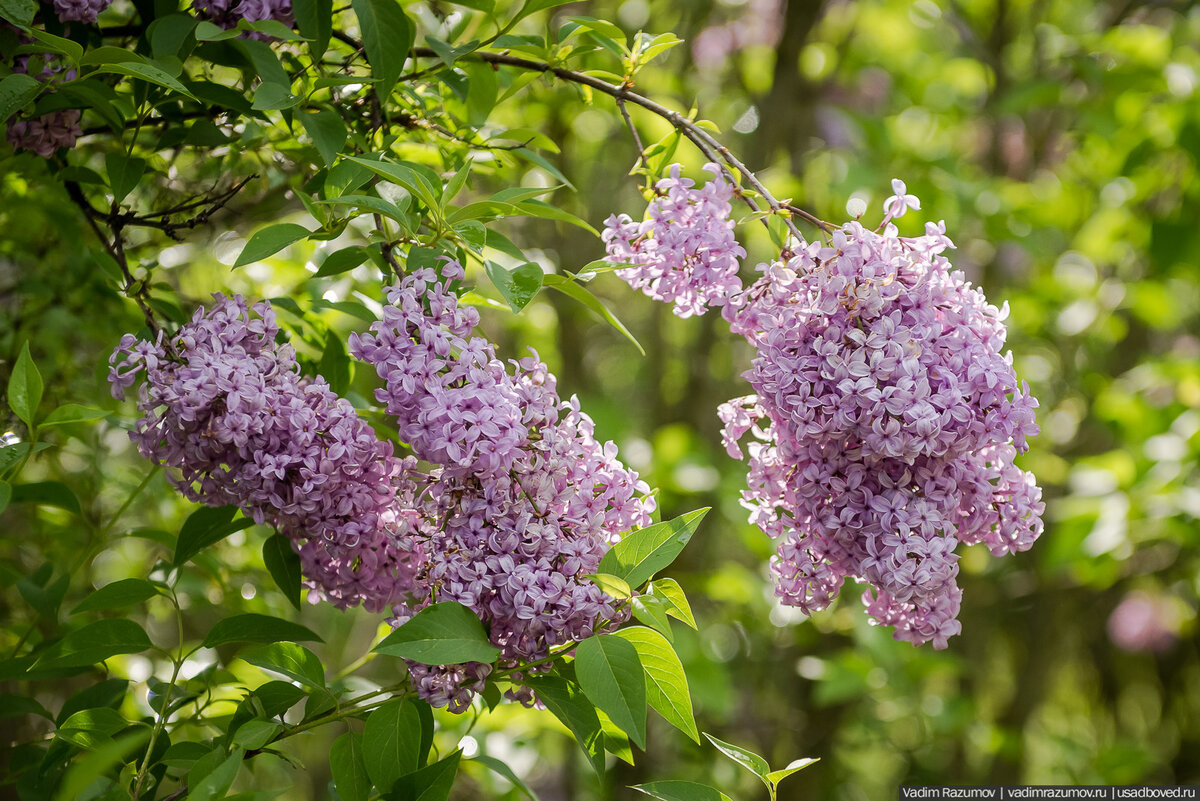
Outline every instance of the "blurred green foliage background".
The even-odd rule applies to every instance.
[[[801,0],[629,0],[571,4],[558,12],[610,19],[629,31],[674,32],[687,42],[641,73],[637,90],[685,110],[694,103],[773,191],[831,221],[842,220],[851,195],[867,199],[874,217],[896,176],[921,198],[924,210],[901,221],[901,231],[942,218],[958,248],[951,258],[999,304],[1006,300],[1017,371],[1041,401],[1041,432],[1022,464],[1036,473],[1047,497],[1047,532],[1031,552],[997,561],[976,545],[962,558],[963,633],[942,653],[891,641],[889,631],[869,627],[852,586],[833,609],[807,620],[774,605],[764,569],[772,547],[737,505],[744,472],[720,447],[715,405],[748,390],[738,377],[749,355],[715,315],[683,321],[604,274],[591,284],[647,348],[646,356],[570,299],[544,293],[518,317],[485,311],[485,326],[508,358],[534,346],[632,464],[659,489],[664,518],[707,504],[715,508],[671,572],[692,597],[701,631],[677,633],[702,729],[765,753],[775,766],[806,755],[823,761],[785,782],[781,798],[895,799],[899,783],[1200,783],[1200,303],[1200,6],[1174,2],[1030,0],[808,2]],[[122,333],[141,326],[134,306],[107,289],[93,259],[93,236],[61,190],[32,189],[35,158],[0,173],[0,353],[8,370],[28,339],[54,402],[87,402],[122,411],[104,423],[63,428],[25,476],[63,480],[84,500],[84,522],[45,507],[13,506],[2,517],[4,655],[38,619],[15,585],[47,562],[60,572],[78,564],[64,609],[106,581],[144,574],[158,551],[152,534],[103,541],[100,523],[150,471],[125,439],[131,409],[107,399],[105,358]],[[212,227],[168,248],[136,251],[162,265],[156,275],[194,303],[225,287],[253,296],[340,299],[379,292],[363,269],[331,279],[312,279],[307,245],[236,273],[227,267],[255,226],[307,216],[287,192],[306,178],[285,159],[260,165],[252,136],[287,138],[268,131],[244,134],[242,150],[211,166],[211,183],[223,174],[265,174]],[[479,749],[508,760],[545,799],[631,798],[624,785],[673,777],[707,782],[740,799],[765,797],[755,778],[654,721],[647,753],[601,788],[551,716],[509,707],[478,721],[444,715],[443,750],[469,731]],[[641,213],[633,144],[614,108],[571,87],[540,81],[522,103],[501,108],[506,123],[539,130],[562,149],[555,163],[579,188],[553,200],[598,227],[611,212]],[[185,590],[197,629],[234,610],[288,612],[260,565],[261,527],[200,558]],[[550,270],[577,269],[603,254],[600,242],[577,228],[530,220],[507,229]],[[300,618],[329,638],[320,651],[333,675],[364,654],[381,621],[376,615],[312,606]],[[268,759],[255,763],[262,787],[289,787],[286,799],[328,798],[324,757],[335,730],[301,743],[308,773]],[[158,475],[132,508],[128,528],[171,528],[190,510]],[[501,779],[473,771],[455,790],[460,798],[518,797]],[[758,226],[745,225],[752,264],[771,250]],[[647,142],[669,133],[665,123],[632,110]],[[63,682],[39,690],[49,708],[83,685]],[[326,323],[344,333],[366,324],[331,310]],[[681,147],[677,155],[698,178],[702,159]],[[374,376],[359,369],[353,389],[368,397]],[[132,676],[155,669],[148,658],[126,661]],[[169,631],[165,604],[147,625]],[[381,682],[392,664],[367,669]]]

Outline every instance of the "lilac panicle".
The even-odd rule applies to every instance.
[[[250,309],[241,298],[216,295],[211,309],[201,309],[168,341],[162,334],[153,342],[126,335],[110,359],[113,395],[120,399],[139,379],[138,405],[143,414],[131,435],[142,455],[170,469],[171,481],[191,500],[214,506],[235,505],[258,523],[269,523],[290,538],[301,557],[304,572],[314,589],[340,607],[362,603],[374,612],[384,609],[410,589],[420,554],[393,549],[388,528],[396,524],[396,487],[414,466],[393,456],[390,443],[381,442],[348,402],[332,393],[323,378],[301,377],[291,346],[276,344],[275,314],[265,301]]]
[[[460,306],[451,286],[464,275],[461,266],[449,261],[439,274],[431,269],[415,270],[388,292],[390,304],[369,333],[351,339],[351,353],[373,364],[385,383],[376,396],[398,420],[401,437],[418,457],[434,466],[393,529],[396,548],[425,554],[410,601],[397,607],[397,624],[434,600],[457,601],[473,609],[485,623],[506,664],[543,659],[554,646],[587,638],[601,625],[618,619],[613,602],[585,576],[594,573],[604,552],[618,534],[648,523],[653,506],[646,484],[618,460],[615,445],[595,440],[593,423],[575,400],[560,401],[553,376],[535,354],[505,367],[487,340],[470,334],[478,319],[475,309]],[[434,704],[462,710],[481,684],[487,665],[435,667],[411,666],[419,695]]]
[[[756,394],[721,406],[726,448],[738,459],[748,432],[748,489],[742,496],[751,520],[780,543],[770,566],[780,601],[810,613],[828,606],[848,577],[870,586],[863,599],[874,622],[896,628],[895,638],[944,648],[948,637],[960,632],[957,544],[984,543],[994,555],[1027,550],[1042,532],[1042,496],[1031,474],[1014,466],[1015,457],[1038,430],[1033,418],[1037,402],[1014,374],[1011,353],[1004,352],[1006,308],[993,307],[942,255],[951,245],[943,224],[927,224],[924,236],[902,238],[889,220],[921,205],[900,180],[894,182],[882,231],[874,232],[853,221],[833,232],[830,244],[810,243],[791,258],[759,267],[760,279],[725,306],[725,317],[757,350],[746,376]]]
[[[681,317],[703,314],[709,307],[724,305],[728,298],[743,288],[737,272],[746,252],[735,239],[730,206],[733,189],[717,164],[708,164],[704,168],[714,176],[702,189],[695,189],[692,179],[680,177],[680,165],[670,167],[669,176],[655,184],[659,194],[650,204],[643,221],[637,223],[625,214],[609,216],[603,235],[609,263],[634,265],[615,271],[619,277],[651,298],[673,304],[675,313]]]

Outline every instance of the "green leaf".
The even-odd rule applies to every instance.
[[[107,659],[115,655],[138,653],[153,646],[142,626],[128,619],[107,619],[92,623],[69,633],[42,653],[32,668],[41,670],[87,666]]]
[[[368,801],[371,785],[364,760],[362,735],[355,732],[347,732],[338,737],[334,742],[330,752],[330,767],[335,788],[342,801]]]
[[[290,642],[277,642],[240,654],[241,659],[251,664],[289,677],[311,688],[319,690],[325,687],[324,667],[319,658],[312,652],[300,645]]]
[[[525,681],[537,697],[573,734],[592,767],[599,776],[603,776],[605,771],[604,736],[594,706],[577,686],[560,677],[551,675],[530,677]]]
[[[653,581],[648,587],[648,592],[654,597],[662,599],[667,606],[666,610],[667,614],[680,620],[694,630],[698,630],[698,628],[689,603],[683,590],[676,580],[671,578],[660,578]]]
[[[541,289],[544,274],[542,268],[534,262],[527,262],[510,270],[490,260],[484,263],[488,276],[515,313],[519,313]]]
[[[31,445],[27,442],[20,442],[5,446],[0,447],[0,473],[5,472],[22,460],[29,451]]]
[[[354,157],[346,157],[346,160],[367,168],[372,172],[406,189],[432,211],[440,211],[440,200],[442,189],[440,181],[435,184],[418,170],[407,164]]]
[[[303,625],[270,616],[250,613],[235,616],[221,620],[212,628],[201,645],[210,648],[231,643],[251,643],[300,642],[309,641],[324,642],[319,636]]]
[[[619,542],[603,555],[599,568],[600,572],[607,572],[625,579],[634,588],[639,587],[653,577],[655,573],[669,566],[689,541],[709,509],[703,508],[670,520],[626,533]]]
[[[288,538],[276,533],[264,542],[262,552],[264,563],[269,573],[286,598],[298,611],[301,607],[301,560],[292,547]]]
[[[450,755],[433,764],[401,777],[383,797],[388,801],[446,801],[453,786],[461,758],[461,750],[457,750]]]
[[[381,98],[387,98],[396,84],[415,39],[415,27],[396,0],[352,0],[352,7],[359,23],[364,49],[374,77],[378,79],[376,90]]]
[[[344,394],[349,385],[351,378],[351,363],[341,339],[337,333],[331,330],[327,335],[324,349],[317,369],[319,374],[324,377],[334,393],[340,395]]]
[[[687,781],[671,780],[655,782],[639,785],[635,785],[631,788],[660,801],[731,801],[728,796],[709,786]]]
[[[202,20],[198,22],[195,31],[195,35],[198,41],[222,41],[236,38],[241,35],[241,31],[234,29],[223,29],[213,23],[206,20]]]
[[[801,758],[790,763],[785,768],[768,773],[765,778],[772,789],[772,796],[777,788],[779,783],[785,778],[818,762],[820,758]]]
[[[111,742],[112,736],[126,728],[130,724],[116,710],[105,707],[77,711],[63,722],[54,733],[57,738],[87,750],[94,750]]]
[[[22,108],[36,98],[41,91],[42,85],[39,81],[25,74],[11,74],[0,80],[0,123],[5,122]]]
[[[707,733],[703,733],[705,737],[724,754],[733,761],[755,774],[766,784],[770,787],[767,776],[770,771],[769,765],[763,757],[747,749],[720,740]]]
[[[32,37],[40,43],[43,49],[60,54],[65,57],[71,66],[79,64],[84,54],[84,47],[73,40],[54,35],[40,29],[34,28],[27,31],[27,35]]]
[[[232,519],[237,510],[233,505],[222,507],[202,507],[191,514],[181,528],[172,562],[176,565],[182,565],[204,549],[222,540],[231,534],[250,527],[255,523],[249,518]]]
[[[262,748],[273,740],[277,734],[283,730],[283,726],[279,722],[258,719],[247,721],[236,729],[232,739],[233,743],[248,750],[254,750]]]
[[[284,248],[306,238],[312,232],[300,225],[289,223],[282,223],[269,226],[258,231],[252,235],[233,266],[235,268],[264,259],[278,252]]]
[[[314,57],[320,58],[328,48],[332,30],[332,0],[293,0],[292,9],[297,28],[304,37],[310,41],[310,51]]]
[[[363,758],[367,773],[373,783],[386,794],[401,777],[416,770],[418,766],[418,756],[422,735],[420,718],[415,706],[398,699],[386,703],[375,710],[367,718],[363,733]]]
[[[7,392],[8,403],[13,412],[32,429],[34,426],[37,410],[43,396],[43,380],[30,354],[29,343],[25,342],[14,366],[8,383]]]
[[[12,485],[6,481],[0,480],[0,513],[3,513],[9,504],[12,494]]]
[[[114,679],[106,680],[85,688],[74,694],[64,703],[55,720],[60,724],[75,713],[83,709],[98,707],[108,707],[116,709],[123,703],[127,690],[129,681],[125,679]]]
[[[39,424],[41,428],[45,428],[82,422],[90,422],[107,417],[110,413],[103,410],[89,408],[78,404],[68,403],[60,406],[51,411],[49,415]]]
[[[666,613],[667,606],[662,600],[650,595],[637,595],[631,599],[631,609],[635,618],[646,625],[656,630],[673,642],[673,634],[670,624],[670,620]]]
[[[597,714],[604,736],[604,749],[608,752],[627,764],[634,765],[635,761],[633,750],[628,735],[614,723],[608,715],[602,710],[597,710]]]
[[[30,503],[55,507],[77,514],[81,514],[81,507],[78,499],[70,488],[60,482],[48,481],[13,485],[11,503]]]
[[[470,609],[456,602],[441,602],[426,607],[387,636],[373,651],[380,653],[406,658],[428,665],[448,665],[475,661],[487,663],[494,662],[500,655],[500,650],[491,644],[481,621]]]
[[[147,581],[135,578],[130,578],[112,582],[96,590],[71,611],[71,615],[87,612],[117,609],[138,604],[159,594],[159,588]]]
[[[199,21],[195,17],[181,12],[155,18],[146,31],[151,44],[151,52],[156,59],[173,56],[183,58],[191,36]]]
[[[634,336],[614,314],[596,297],[572,278],[562,275],[551,274],[544,276],[543,282],[546,287],[552,288],[574,299],[597,314],[601,318],[607,322],[633,344],[642,356],[646,356],[646,351]]]
[[[255,90],[252,105],[253,110],[280,110],[293,108],[302,102],[302,98],[291,93],[288,87],[272,82],[264,82]]]
[[[123,75],[143,80],[179,93],[193,100],[197,100],[190,90],[160,67],[150,63],[144,63],[137,61],[119,63],[103,64],[97,68],[97,72]]]
[[[498,92],[498,84],[495,70],[492,65],[482,62],[471,63],[466,69],[470,80],[466,101],[468,124],[477,128],[484,125],[496,104]]]
[[[105,156],[106,171],[110,187],[114,197],[114,202],[119,203],[135,188],[140,181],[147,165],[145,160],[140,158],[129,158],[121,154],[111,153]]]
[[[321,263],[319,268],[313,277],[326,277],[339,274],[348,271],[357,267],[366,261],[368,257],[368,252],[366,248],[361,246],[349,246],[329,254]]]
[[[624,600],[630,598],[632,592],[627,582],[616,576],[604,573],[589,575],[587,577],[609,596],[618,600]]]
[[[666,720],[700,744],[699,733],[696,726],[686,673],[679,658],[670,644],[661,633],[647,627],[632,627],[619,630],[612,635],[625,640],[634,646],[646,676],[646,696],[648,704]]]
[[[117,765],[127,762],[132,755],[143,749],[150,736],[150,730],[145,728],[108,743],[72,762],[54,797],[55,801],[76,801],[84,795],[84,791]]]
[[[478,763],[485,766],[508,781],[532,801],[540,801],[538,795],[503,761],[487,755],[481,754],[474,757],[469,761]]]
[[[641,748],[645,747],[647,703],[647,691],[645,675],[635,646],[626,640],[609,635],[597,635],[581,642],[576,652],[575,668],[580,687],[594,704],[609,715],[613,722],[630,736],[631,740]]]
[[[31,714],[35,714],[50,720],[55,719],[36,699],[27,696],[5,693],[0,695],[0,720],[6,720]]]
[[[339,114],[329,109],[323,109],[313,113],[301,112],[298,116],[303,127],[313,142],[326,165],[332,165],[335,161],[346,141],[348,133],[344,122]]]
[[[253,75],[265,83],[275,84],[289,91],[292,83],[289,73],[282,64],[278,56],[270,45],[263,41],[247,39],[239,39],[233,45],[242,52],[250,62],[253,68]]]
[[[285,712],[305,697],[307,693],[303,688],[297,687],[292,683],[279,680],[271,680],[254,689],[252,694],[262,706],[262,712],[268,717],[275,717]]]
[[[189,801],[215,801],[224,798],[237,776],[244,760],[245,752],[240,748],[234,748],[230,754],[218,765],[189,789],[187,797]]]

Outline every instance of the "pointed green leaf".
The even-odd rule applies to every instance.
[[[632,592],[627,582],[620,578],[609,574],[601,573],[587,576],[585,577],[589,579],[604,591],[608,595],[613,598],[618,600],[622,600],[630,598]]]
[[[510,270],[492,261],[485,261],[485,268],[490,279],[511,307],[514,313],[519,313],[536,295],[542,286],[544,273],[541,267],[533,262],[527,262]]]
[[[328,255],[321,263],[319,268],[313,277],[326,277],[339,274],[353,269],[364,263],[368,257],[368,252],[366,248],[361,246],[350,246],[336,251]]]
[[[239,654],[240,658],[251,664],[289,677],[311,688],[319,690],[325,687],[324,667],[319,658],[312,652],[300,645],[290,642],[277,642]]]
[[[45,428],[82,422],[89,422],[107,417],[110,413],[104,410],[88,408],[77,404],[68,403],[60,406],[51,411],[49,415],[39,424],[41,428]]]
[[[42,85],[39,81],[25,74],[11,74],[0,80],[0,123],[3,123],[36,98],[41,91]]]
[[[248,750],[261,749],[273,740],[285,728],[279,723],[275,721],[257,719],[248,721],[237,728],[232,738],[233,743]]]
[[[461,750],[457,750],[450,755],[433,764],[401,777],[383,797],[389,801],[446,801],[451,791],[461,758]]]
[[[378,80],[376,90],[381,98],[388,98],[401,73],[415,38],[415,27],[396,0],[352,0],[352,7],[358,19],[365,52],[373,74]]]
[[[159,589],[153,584],[142,579],[131,578],[109,583],[96,590],[73,609],[70,614],[74,615],[83,612],[118,609],[138,604],[159,594]]]
[[[276,533],[264,542],[262,552],[264,563],[269,573],[286,598],[298,611],[301,607],[301,564],[300,559],[287,538]]]
[[[346,142],[348,132],[342,117],[336,112],[330,109],[322,109],[314,113],[301,112],[298,116],[304,128],[316,147],[326,165],[332,165]]]
[[[398,699],[386,703],[372,712],[366,720],[363,735],[363,757],[366,771],[373,782],[385,795],[401,777],[415,771],[418,766],[418,756],[422,735],[420,717],[414,705]]]
[[[187,797],[189,801],[216,801],[225,797],[241,768],[246,752],[241,748],[235,748],[224,760],[189,789]]]
[[[112,742],[111,737],[126,728],[129,724],[116,710],[106,707],[78,711],[63,722],[54,733],[57,738],[87,750],[94,750]]]
[[[250,518],[232,519],[237,510],[232,505],[223,507],[202,507],[191,514],[181,528],[172,562],[176,565],[182,565],[204,549],[222,540],[231,534],[248,528],[254,524]]]
[[[117,74],[144,80],[179,93],[193,100],[198,100],[191,91],[175,78],[161,68],[150,63],[143,63],[139,61],[103,64],[97,67],[97,72]]]
[[[14,413],[29,427],[33,428],[38,407],[41,401],[43,392],[43,380],[30,354],[28,341],[23,345],[8,382],[7,393],[8,404]]]
[[[544,276],[543,281],[544,285],[554,289],[572,298],[594,312],[630,341],[643,357],[647,354],[636,338],[612,312],[597,298],[580,284],[568,276],[551,274]]]
[[[130,158],[118,153],[109,153],[105,158],[106,172],[109,184],[114,196],[114,202],[119,203],[136,187],[144,174],[147,164],[145,160],[140,158]]]
[[[310,51],[316,58],[322,56],[328,48],[332,31],[332,14],[333,4],[332,0],[293,0],[292,9],[297,28],[304,37],[310,40]]]
[[[709,509],[703,508],[686,514],[674,519],[629,532],[605,554],[600,563],[600,572],[607,572],[622,577],[634,588],[640,587],[656,573],[670,565],[688,542]]]
[[[633,742],[644,750],[645,743],[647,704],[645,675],[637,650],[632,643],[611,635],[597,635],[583,641],[577,649],[575,663],[576,676],[583,691],[596,706],[607,713],[614,723],[629,735]]]
[[[636,785],[631,788],[661,801],[731,801],[729,797],[714,788],[693,782],[673,780],[654,782],[640,785]]]
[[[670,644],[661,633],[646,627],[632,627],[619,630],[612,635],[630,642],[635,648],[645,672],[647,701],[662,717],[696,742],[700,743],[699,733],[696,726],[686,673],[679,658]]]
[[[202,647],[212,648],[229,643],[253,643],[298,642],[309,641],[324,642],[321,638],[305,626],[289,621],[269,616],[251,613],[239,615],[224,619],[215,624],[202,643]]]
[[[649,594],[662,599],[667,606],[666,613],[682,621],[694,630],[698,630],[690,605],[682,588],[674,578],[660,578],[653,581],[648,587]]]
[[[538,676],[527,679],[526,683],[548,710],[570,730],[586,756],[589,763],[599,776],[603,776],[605,771],[604,736],[594,706],[577,686],[558,676]]]
[[[43,670],[87,666],[120,654],[140,653],[152,646],[147,634],[137,623],[127,619],[107,619],[92,623],[69,633],[42,653],[32,668]]]
[[[494,662],[500,655],[500,650],[490,643],[481,621],[470,609],[456,602],[440,602],[427,607],[398,627],[373,650],[379,653],[406,658],[428,665],[447,665],[474,661],[488,663]]]
[[[81,515],[81,508],[78,498],[70,488],[60,482],[48,481],[13,485],[11,503],[29,503],[55,507]]]
[[[504,778],[532,801],[541,801],[538,796],[505,762],[490,756],[481,754],[474,757],[469,761],[480,763]]]
[[[330,766],[335,788],[342,801],[367,801],[370,793],[371,782],[366,769],[363,753],[362,735],[355,732],[348,732],[338,737],[334,742],[330,752]]]
[[[72,762],[54,797],[54,801],[77,801],[96,780],[118,765],[127,761],[134,754],[143,748],[150,735],[150,728],[145,728],[108,743]]]
[[[785,768],[768,773],[765,778],[768,783],[773,789],[777,789],[779,783],[785,778],[818,762],[820,758],[802,758],[793,761]]]
[[[674,635],[670,624],[670,620],[666,613],[666,605],[662,600],[651,595],[644,594],[633,597],[631,601],[631,609],[635,618],[639,621],[661,633],[669,641],[673,641]]]
[[[703,733],[705,737],[724,754],[729,758],[753,773],[770,787],[767,776],[770,771],[769,765],[763,757],[747,749],[720,740],[707,733]]]
[[[308,237],[311,232],[302,226],[290,223],[280,223],[261,229],[251,236],[232,267],[237,268],[264,259],[277,253],[284,248]]]

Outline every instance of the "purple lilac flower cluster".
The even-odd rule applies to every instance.
[[[15,150],[26,150],[45,158],[52,157],[59,148],[71,148],[83,133],[81,126],[82,111],[78,109],[62,109],[28,119],[13,119],[8,122],[6,137]],[[42,67],[38,73],[31,76],[44,83],[75,80],[76,70],[64,70],[56,55],[47,53],[42,55]],[[23,54],[14,60],[13,69],[15,73],[27,74],[32,56]]]
[[[642,222],[635,222],[625,214],[609,216],[603,235],[609,263],[634,265],[615,271],[619,277],[651,298],[673,304],[675,313],[681,317],[703,314],[710,306],[723,306],[730,297],[743,290],[738,274],[740,260],[747,254],[735,238],[730,214],[733,189],[717,164],[705,165],[714,178],[699,190],[691,179],[681,177],[677,163],[670,168],[669,176],[655,184],[659,194],[650,204]]]
[[[279,21],[290,28],[295,24],[291,0],[195,0],[193,7],[201,16],[226,29],[235,28],[240,20],[251,22],[259,22],[269,20]],[[248,38],[259,39],[271,39],[267,35],[255,32],[247,33]]]
[[[743,457],[739,441],[750,431],[748,487],[743,499],[753,522],[780,543],[770,566],[780,600],[810,613],[828,606],[848,577],[870,585],[862,600],[875,623],[895,627],[897,639],[944,648],[948,637],[960,632],[957,545],[983,543],[997,556],[1029,549],[1042,530],[1042,496],[1031,474],[1016,467],[1013,460],[1038,430],[1034,422],[1035,400],[1015,376],[1010,353],[1003,353],[1006,309],[996,309],[941,254],[952,245],[942,224],[927,223],[924,236],[901,238],[891,219],[920,204],[897,180],[879,232],[852,221],[833,233],[831,242],[806,245],[793,258],[758,267],[763,276],[725,306],[725,317],[757,350],[747,377],[756,393],[720,407],[726,446],[732,456]]]
[[[411,602],[397,608],[399,623],[432,601],[454,600],[472,608],[486,624],[506,663],[544,659],[554,646],[583,639],[619,614],[609,598],[589,579],[615,535],[648,522],[654,504],[646,484],[618,460],[615,445],[595,440],[593,423],[574,400],[560,402],[554,377],[535,354],[505,367],[486,338],[470,336],[479,316],[473,308],[460,306],[451,286],[464,276],[461,266],[450,261],[438,273],[431,269],[416,270],[388,292],[390,305],[369,333],[351,339],[351,353],[373,364],[385,383],[377,398],[399,421],[401,434],[418,458],[434,465],[410,512],[400,514],[394,531],[396,548],[425,554]],[[431,703],[463,710],[491,667],[473,664],[432,668],[410,666],[418,692]]]
[[[167,342],[162,334],[153,342],[126,335],[110,360],[113,395],[119,399],[141,378],[137,404],[144,415],[130,434],[142,455],[171,469],[171,479],[187,498],[213,506],[234,504],[258,523],[269,522],[290,538],[300,555],[305,575],[319,593],[341,608],[362,602],[369,610],[381,611],[411,590],[421,554],[393,548],[390,531],[396,524],[397,483],[414,465],[393,457],[391,445],[380,441],[348,402],[334,395],[322,378],[301,378],[292,347],[275,343],[278,328],[270,304],[259,303],[250,310],[241,298],[216,295],[213,307],[201,310]]]
[[[100,13],[111,4],[113,0],[53,0],[54,11],[62,22],[77,21],[90,24],[96,22]]]

